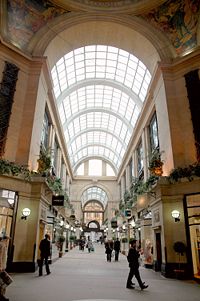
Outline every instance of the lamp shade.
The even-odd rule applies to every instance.
[[[176,219],[180,217],[180,212],[177,210],[173,210],[171,213],[172,217]]]
[[[24,208],[22,211],[22,215],[26,217],[28,217],[30,215],[31,211],[29,208]]]

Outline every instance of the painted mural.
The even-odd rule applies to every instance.
[[[196,34],[197,32],[198,20],[200,16],[200,0],[168,0],[162,5],[156,9],[147,14],[142,16],[145,20],[149,22],[158,29],[164,32],[168,37],[171,41],[176,50],[177,54],[181,54],[193,48],[197,45],[197,38]]]
[[[60,8],[53,5],[48,1],[42,0],[8,0],[7,4],[8,14],[8,36],[11,41],[18,47],[23,49],[28,43],[34,34],[42,27],[54,18],[66,13],[66,11]]]
[[[178,55],[180,55],[193,48],[197,45],[197,32],[198,20],[200,16],[200,0],[167,0],[165,3],[147,13],[139,16],[159,30],[163,32],[169,39],[174,47]],[[8,10],[8,38],[13,44],[22,49],[26,47],[35,33],[41,28],[46,25],[52,20],[60,15],[69,13],[69,11],[62,9],[51,2],[47,0],[7,0]]]

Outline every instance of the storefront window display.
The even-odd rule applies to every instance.
[[[190,238],[191,248],[193,267],[194,277],[200,279],[200,194],[196,195],[187,196],[187,206],[188,218],[189,228]]]
[[[16,195],[16,193],[12,191],[6,190],[1,190],[0,188],[0,235],[6,235],[10,237],[11,235],[11,228],[13,215],[13,211]]]

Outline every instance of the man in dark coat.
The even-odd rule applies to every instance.
[[[120,242],[118,238],[117,238],[114,243],[115,257],[115,261],[118,261],[120,249]]]
[[[48,259],[50,255],[51,251],[51,246],[48,233],[46,234],[44,239],[42,240],[41,240],[39,248],[40,249],[41,255],[39,267],[39,276],[42,276],[43,262],[45,261],[46,272],[48,276],[50,273],[49,265],[48,263]]]
[[[134,289],[134,287],[132,281],[133,275],[136,278],[141,289],[142,290],[148,288],[148,287],[149,286],[144,284],[146,283],[142,282],[139,271],[139,262],[138,260],[140,256],[139,252],[136,249],[136,240],[134,240],[130,243],[131,245],[127,258],[127,259],[129,263],[130,271],[128,276],[127,283],[126,287],[130,289]]]

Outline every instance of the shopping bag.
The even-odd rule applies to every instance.
[[[5,271],[1,271],[0,274],[0,286],[5,286],[3,287],[10,285],[13,281],[13,280],[9,274]]]

